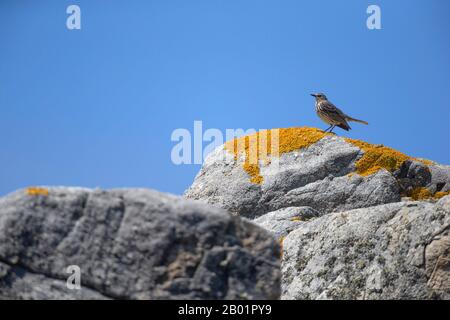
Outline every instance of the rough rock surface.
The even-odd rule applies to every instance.
[[[431,188],[431,192],[448,192],[450,189],[450,166],[446,165],[441,165],[437,164],[429,167],[431,172],[431,179],[429,185],[430,190]]]
[[[237,157],[224,146],[219,147],[208,156],[190,188],[184,193],[187,198],[199,200],[224,208],[232,213],[250,218],[254,218],[282,208],[308,206],[318,211],[322,214],[397,202],[406,194],[423,187],[433,194],[438,191],[445,192],[450,191],[450,167],[432,163],[426,164],[412,160],[403,161],[397,170],[387,170],[381,167],[372,174],[363,175],[358,173],[358,162],[367,152],[359,144],[365,145],[364,141],[354,145],[349,139],[331,135],[324,135],[321,139],[305,147],[280,154],[275,161],[259,162],[259,172],[262,182],[254,183],[245,168],[245,154],[241,154]],[[380,162],[387,166],[394,166],[389,162],[395,162],[408,157],[394,150],[394,155],[400,154],[399,160],[392,156],[374,152],[368,155],[368,161],[377,164],[378,158],[382,158]],[[302,134],[318,134],[316,129],[306,128],[292,128]],[[376,151],[378,145],[370,145]]]
[[[282,271],[282,299],[450,299],[450,187],[450,167],[427,160],[413,158],[391,148],[328,134],[313,128],[288,128],[271,130],[265,133],[265,141],[259,133],[236,139],[218,148],[209,155],[185,196],[221,207],[234,214],[242,216],[273,233],[283,246]],[[252,149],[251,140],[256,148],[256,162],[250,162]],[[279,138],[278,142],[267,142],[275,133]],[[275,145],[280,152],[266,151]]]
[[[446,196],[437,202],[400,202],[329,214],[301,224],[285,238],[283,243],[282,284],[282,299],[450,299],[450,196]]]
[[[299,226],[303,222],[319,216],[319,212],[309,207],[288,207],[286,208],[280,209],[263,215],[251,221],[264,229],[265,229],[275,234],[276,238],[281,240],[288,234]]]
[[[105,191],[76,188],[49,188],[46,192],[21,190],[0,199],[0,299],[216,299],[277,299],[280,294],[279,246],[276,240],[266,231],[246,221],[233,216],[220,209],[151,190],[129,189]],[[69,290],[66,286],[67,277],[66,268],[71,265],[78,265],[81,270],[81,290]]]

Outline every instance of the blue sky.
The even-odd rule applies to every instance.
[[[169,157],[174,144],[169,137],[176,128],[193,129],[193,120],[201,120],[205,128],[270,128],[300,126],[327,127],[315,115],[311,92],[322,91],[337,105],[350,115],[369,121],[369,126],[354,124],[351,133],[336,129],[338,134],[390,146],[408,154],[450,164],[449,131],[450,103],[447,97],[450,91],[450,0],[299,1],[226,0],[102,1],[97,0],[71,1],[0,0],[0,195],[31,185],[70,185],[107,188],[122,187],[144,187],[180,194],[190,185],[200,165],[174,165]],[[366,29],[366,8],[370,3],[381,6],[382,30]],[[81,30],[68,30],[66,9],[72,3],[81,7]]]

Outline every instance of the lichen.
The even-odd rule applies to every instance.
[[[35,196],[38,195],[48,196],[49,192],[48,189],[40,187],[30,187],[26,189],[26,194],[29,195]]]
[[[376,145],[355,139],[345,138],[345,141],[360,148],[364,153],[362,157],[356,162],[356,172],[362,176],[368,176],[373,174],[382,169],[385,169],[392,172],[400,168],[403,163],[407,160],[412,160],[419,161],[429,166],[431,162],[427,160],[419,159],[410,157],[392,148],[381,145]]]
[[[414,200],[424,200],[435,199],[439,199],[447,195],[450,195],[450,190],[445,192],[441,192],[431,193],[428,189],[423,187],[419,187],[414,189],[407,194],[406,195],[410,197]]]
[[[251,164],[246,161],[243,165],[244,170],[251,176],[250,181],[255,184],[260,184],[263,182],[263,178],[260,174],[260,169],[258,164]]]
[[[357,161],[356,166],[356,171],[359,175],[363,176],[367,176],[375,173],[384,168],[385,169],[392,172],[397,169],[402,165],[404,161],[408,160],[410,158],[408,156],[398,151],[391,148],[380,145],[374,145],[369,143],[354,139],[346,138],[345,141],[356,146],[361,149],[364,153],[362,157]]]
[[[249,174],[251,183],[258,184],[263,183],[264,179],[260,171],[260,163],[269,164],[272,157],[278,157],[282,154],[305,148],[319,141],[327,135],[333,135],[316,128],[302,127],[295,128],[286,128],[267,130],[263,130],[253,134],[242,137],[236,138],[225,143],[225,149],[229,152],[233,153],[236,160],[242,155],[244,156],[243,165],[243,169]],[[419,161],[427,165],[433,164],[428,160],[414,158],[409,156],[389,147],[382,145],[377,145],[354,139],[348,138],[344,138],[346,142],[351,144],[359,148],[363,151],[363,155],[356,163],[356,173],[362,176],[368,176],[377,173],[380,169],[385,169],[392,172],[400,168],[403,163],[407,160],[412,160]]]
[[[430,199],[432,196],[431,192],[426,188],[423,187],[419,187],[412,190],[409,195],[412,199],[417,200],[419,200]]]
[[[322,139],[325,136],[329,134],[315,128],[301,127],[296,128],[285,128],[260,131],[254,134],[234,139],[225,143],[225,149],[234,154],[236,161],[242,153],[245,157],[243,166],[244,170],[249,174],[251,183],[260,184],[263,182],[263,178],[260,174],[260,162],[270,163],[270,156],[280,156],[281,154],[308,147]]]
[[[433,196],[434,199],[439,199],[445,196],[450,195],[450,189],[449,191],[443,192],[436,192]]]

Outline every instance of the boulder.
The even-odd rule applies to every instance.
[[[223,210],[155,191],[140,189],[120,189],[107,191],[76,188],[52,187],[21,190],[0,199],[0,299],[278,299],[280,294],[280,255],[278,242],[268,232],[251,223],[233,216]],[[81,273],[81,289],[69,289],[66,284],[70,274],[66,273],[68,266],[79,266]]]
[[[374,145],[362,141],[340,137],[317,129],[304,127],[300,128],[276,129],[264,131],[230,141],[219,147],[208,156],[190,188],[185,193],[185,197],[202,201],[223,208],[232,213],[253,219],[266,213],[288,207],[297,207],[308,206],[323,214],[396,202],[407,196],[413,200],[439,198],[450,193],[450,167],[437,164],[431,161],[413,158],[398,151],[382,145]]]
[[[282,281],[282,299],[450,299],[450,196],[445,196],[436,203],[423,201],[400,202],[328,214],[301,224],[284,238],[283,244]]]

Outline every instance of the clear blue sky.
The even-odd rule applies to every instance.
[[[370,126],[354,124],[350,133],[337,129],[338,134],[391,146],[408,154],[450,164],[449,132],[450,104],[450,0],[363,1],[236,0],[80,1],[0,0],[0,195],[31,185],[70,185],[107,188],[120,187],[145,187],[180,194],[189,186],[199,169],[199,165],[173,165],[169,155],[174,144],[169,138],[175,128],[193,129],[193,120],[202,120],[204,128],[269,128],[299,126],[327,127],[315,116],[311,92],[322,91],[337,105],[351,115],[370,121]],[[66,7],[74,3],[81,7],[82,30],[69,31],[66,27]],[[381,6],[382,31],[366,29],[366,8],[370,3]]]

